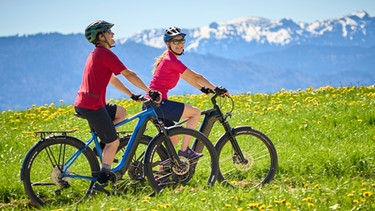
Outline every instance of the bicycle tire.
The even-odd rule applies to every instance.
[[[155,153],[160,146],[164,146],[168,150],[164,143],[166,136],[162,134],[157,135],[150,143],[146,151],[145,158],[145,174],[149,184],[155,193],[161,192],[164,188],[187,184],[200,188],[214,185],[219,171],[218,166],[218,157],[215,148],[208,138],[200,132],[192,129],[180,127],[167,128],[167,133],[170,136],[180,135],[178,136],[187,135],[192,136],[192,140],[200,141],[204,146],[202,151],[203,155],[202,157],[189,160],[183,157],[179,157],[183,164],[184,165],[178,165],[177,161],[173,160],[172,156],[168,152],[168,158],[166,159],[161,158]],[[175,148],[169,150],[176,150]]]
[[[222,181],[224,180],[230,184],[242,187],[254,187],[263,185],[274,179],[278,166],[278,158],[276,149],[273,143],[266,135],[259,131],[247,126],[235,127],[231,132],[234,136],[247,162],[248,163],[240,163],[234,151],[230,138],[230,134],[226,133],[219,139],[215,145],[219,158],[219,169],[220,169],[218,181]]]
[[[38,207],[46,205],[64,205],[77,202],[86,196],[92,181],[83,179],[65,177],[62,172],[63,163],[73,155],[76,151],[84,148],[85,144],[81,141],[73,137],[65,136],[51,136],[40,141],[30,149],[23,162],[20,174],[26,194],[27,194],[32,204]],[[73,164],[68,169],[66,173],[88,177],[97,176],[100,169],[99,162],[94,153],[90,148],[86,148],[81,155],[77,157]]]

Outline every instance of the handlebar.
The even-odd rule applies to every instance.
[[[218,110],[224,118],[225,119],[232,116],[232,113],[234,109],[234,102],[233,98],[229,95],[216,93],[214,91],[214,95],[211,97],[211,101],[214,107],[214,109]],[[219,97],[219,96],[224,98],[225,97],[229,98],[231,102],[231,107],[230,111],[225,114],[221,113],[222,112],[220,108],[217,104],[217,102],[216,98]]]
[[[155,106],[155,107],[159,106],[160,103],[158,103],[152,99],[151,98],[147,98],[142,95],[142,96],[139,97],[139,100],[143,102],[147,109],[148,108],[151,106]],[[159,98],[158,101],[160,100]]]

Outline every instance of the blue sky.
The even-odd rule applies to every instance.
[[[196,0],[174,1],[142,0],[93,0],[89,1],[79,0],[62,0],[58,1],[48,0],[9,0],[0,2],[0,36],[37,34],[36,33],[58,32],[63,34],[76,33],[82,33],[88,24],[98,19],[102,19],[115,24],[114,30],[116,38],[124,38],[140,30],[156,28],[167,28],[173,25],[183,28],[193,28],[205,26],[214,21],[219,22],[225,22],[240,18],[254,16],[272,19],[290,18],[295,21],[312,22],[318,20],[334,18],[347,15],[360,10],[364,10],[371,16],[375,16],[375,0]]]

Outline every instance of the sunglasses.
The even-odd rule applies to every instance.
[[[112,34],[114,33],[110,30],[112,29],[107,29],[103,32],[108,32],[108,33]]]
[[[185,44],[185,39],[172,39],[171,42],[175,45],[181,44]]]

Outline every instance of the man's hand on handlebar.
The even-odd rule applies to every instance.
[[[136,101],[140,101],[140,100],[143,96],[139,94],[135,95],[136,94],[132,94],[131,97],[132,100]]]

